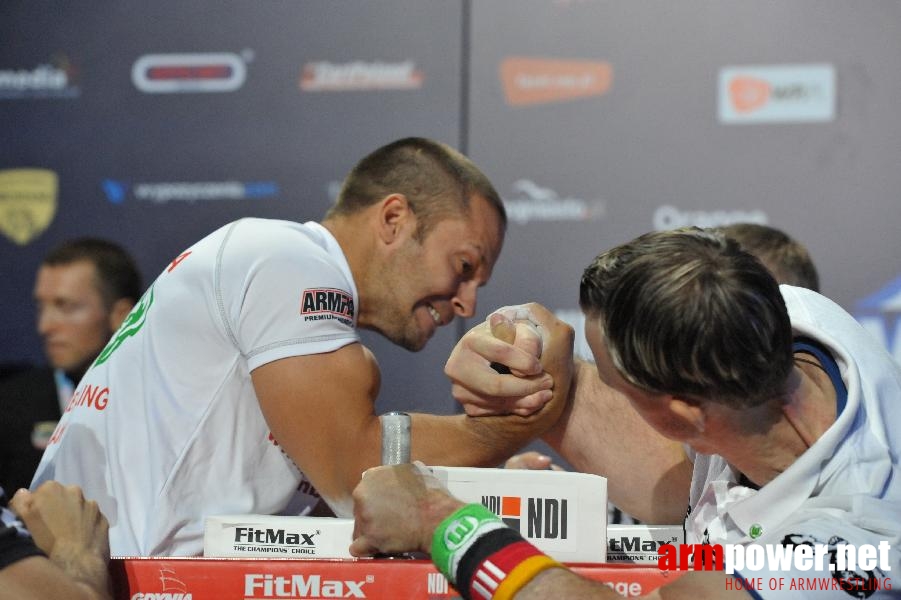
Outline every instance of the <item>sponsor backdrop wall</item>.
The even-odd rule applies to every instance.
[[[148,282],[188,245],[225,223],[245,215],[308,221],[322,217],[347,169],[363,154],[397,137],[422,134],[467,151],[493,179],[511,214],[506,248],[480,301],[479,317],[500,304],[538,300],[579,326],[577,288],[580,271],[598,251],[652,229],[749,221],[774,224],[808,245],[820,270],[823,292],[852,312],[901,359],[901,207],[901,122],[894,107],[900,94],[901,4],[888,0],[857,4],[836,0],[746,3],[735,0],[627,1],[577,0],[436,0],[216,2],[206,1],[59,5],[8,0],[0,6],[0,315],[0,362],[42,361],[30,294],[37,265],[46,250],[66,238],[90,234],[117,240],[135,254]],[[440,332],[426,351],[414,355],[367,335],[384,371],[379,410],[455,411],[441,367],[463,325]]]

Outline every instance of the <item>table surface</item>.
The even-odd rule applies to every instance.
[[[460,598],[430,561],[407,559],[308,559],[146,558],[113,558],[111,563],[115,599],[120,600],[261,600],[288,598],[312,600],[322,598],[410,599],[437,600]],[[643,595],[677,577],[682,573],[660,571],[656,566],[613,564],[570,564],[573,570],[587,577],[607,583],[624,596],[633,597]]]

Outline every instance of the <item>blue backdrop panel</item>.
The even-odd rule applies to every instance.
[[[393,139],[410,135],[429,136],[459,147],[460,130],[462,9],[460,2],[393,0],[371,3],[325,0],[297,2],[119,2],[53,6],[24,2],[6,2],[0,10],[0,198],[0,220],[11,198],[8,184],[4,195],[3,172],[36,167],[54,172],[58,179],[55,216],[47,228],[22,244],[0,235],[0,261],[5,281],[0,293],[0,361],[42,360],[31,299],[34,274],[43,253],[60,241],[78,235],[99,235],[123,243],[136,257],[148,282],[188,245],[226,222],[246,215],[297,220],[319,219],[330,204],[343,175],[365,153]],[[405,405],[406,397],[424,405],[434,396],[449,398],[441,367],[455,339],[456,330],[443,331],[426,352],[414,356],[371,335],[366,338],[383,365],[385,409]]]

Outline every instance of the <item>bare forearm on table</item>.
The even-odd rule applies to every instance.
[[[69,600],[109,600],[111,596],[105,562],[101,566],[103,570],[101,574],[90,573],[85,575],[65,571],[42,556],[34,556],[19,561],[7,567],[0,572],[0,600],[41,600],[49,598],[65,598]]]
[[[554,419],[554,413],[548,412],[543,419],[534,417],[521,417],[516,415],[502,416],[470,417],[464,415],[442,416],[422,414],[413,414],[412,441],[412,457],[425,463],[434,465],[495,467],[514,454],[524,445],[536,438],[552,424],[547,422]]]

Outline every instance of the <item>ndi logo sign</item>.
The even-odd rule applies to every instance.
[[[857,302],[854,315],[861,325],[879,340],[888,350],[897,361],[901,363],[901,276],[895,279],[873,294]]]
[[[516,496],[494,496],[482,495],[481,503],[503,519],[506,525],[520,532],[529,539],[564,540],[568,539],[568,500],[564,498],[525,498],[526,512],[525,527],[522,522],[523,510],[523,498]]]

